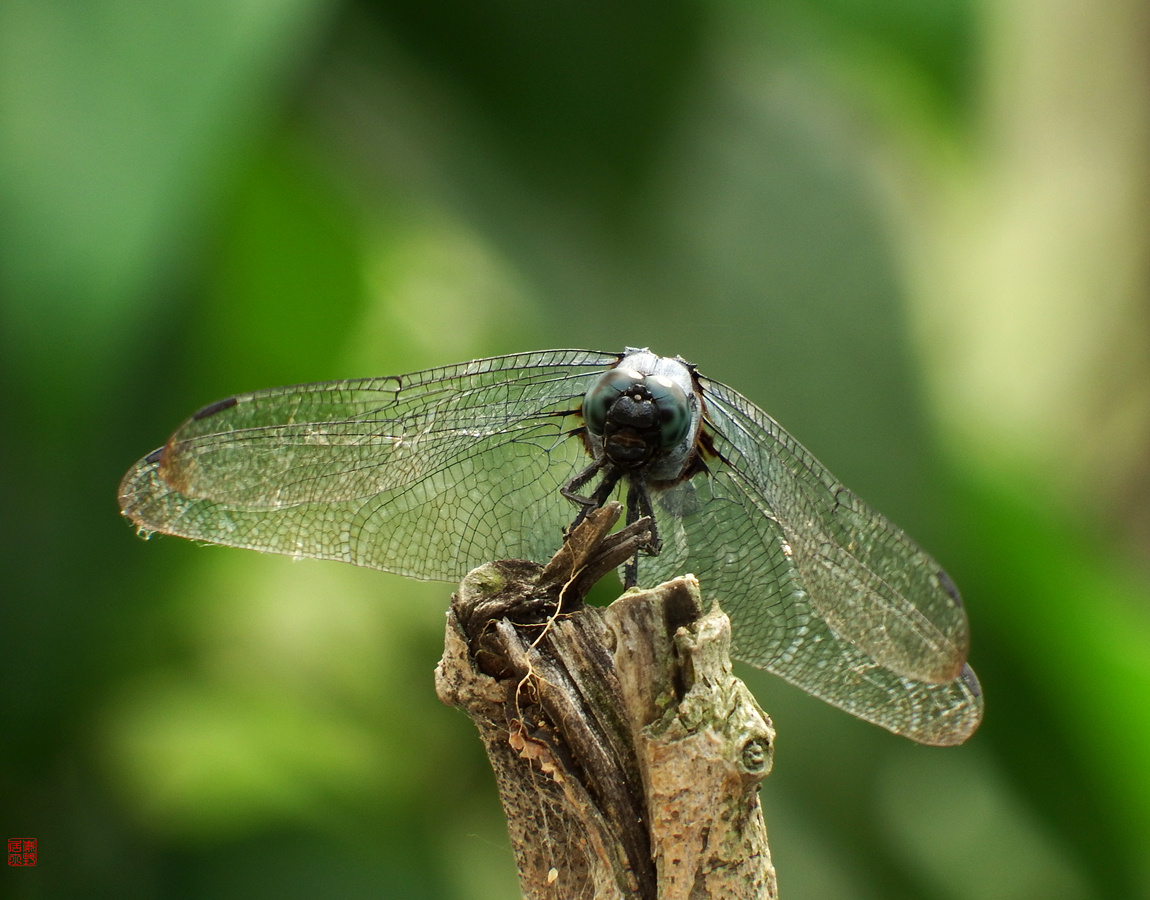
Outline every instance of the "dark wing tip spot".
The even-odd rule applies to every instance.
[[[963,604],[959,590],[951,578],[944,570],[940,569],[936,574],[936,578],[942,588],[955,602],[957,606],[962,607]]]
[[[980,685],[976,676],[969,664],[964,664],[960,674],[968,688],[975,697],[980,697],[982,693]]]
[[[192,417],[192,421],[198,421],[216,414],[237,404],[238,400],[235,396],[215,402],[204,407],[195,413]]]
[[[149,464],[154,464],[160,462],[164,453],[165,447],[160,447],[148,454],[142,461]]]

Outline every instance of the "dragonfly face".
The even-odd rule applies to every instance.
[[[630,566],[625,578],[649,585],[692,571],[732,619],[732,656],[775,673],[844,710],[922,743],[959,744],[977,728],[982,712],[981,690],[966,660],[969,629],[957,590],[940,566],[905,534],[853,495],[770,417],[730,388],[702,376],[682,361],[630,348],[624,355],[562,350],[499,357],[394,377],[296,386],[245,394],[207,406],[184,423],[164,446],[133,466],[120,485],[120,507],[139,529],[295,556],[337,559],[425,579],[456,581],[474,566],[496,559],[548,559],[559,546],[577,502],[585,512],[624,492],[630,521],[649,514],[655,522],[653,552]]]
[[[700,419],[700,403],[690,370],[681,360],[658,357],[647,351],[629,351],[616,367],[603,374],[592,385],[584,398],[582,411],[589,436],[589,450],[595,459],[604,456],[621,469],[628,470],[643,468],[649,480],[677,479],[684,471],[693,452]]]

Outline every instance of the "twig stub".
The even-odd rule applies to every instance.
[[[476,723],[496,775],[525,897],[531,900],[694,900],[701,897],[774,899],[777,895],[756,788],[770,767],[774,730],[745,687],[731,674],[729,621],[717,608],[700,616],[699,586],[691,575],[647,591],[631,591],[606,610],[582,607],[581,573],[602,567],[603,551],[616,561],[630,537],[609,536],[608,510],[591,539],[565,546],[568,555],[546,567],[515,561],[488,564],[469,574],[454,598],[435,686],[443,702],[463,708]]]

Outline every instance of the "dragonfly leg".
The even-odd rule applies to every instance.
[[[645,548],[648,555],[654,556],[659,554],[661,546],[649,493],[645,483],[636,477],[629,480],[626,504],[627,508],[626,525],[631,525],[642,517],[650,517],[650,539]],[[624,568],[624,589],[637,586],[638,553],[629,559]]]
[[[622,471],[603,460],[594,463],[578,474],[559,491],[562,495],[582,508],[570,527],[572,528],[582,523],[590,512],[600,507],[606,502],[622,475]],[[589,498],[575,493],[591,480],[600,470],[604,476]]]
[[[593,507],[594,501],[577,493],[586,484],[603,468],[606,459],[594,462],[576,475],[565,485],[560,489],[560,493],[566,498],[579,505]]]

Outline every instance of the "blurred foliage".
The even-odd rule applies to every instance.
[[[573,194],[609,207],[622,203],[647,172],[678,107],[686,80],[699,56],[704,10],[697,0],[590,2],[563,0],[543,7],[525,0],[493,0],[482,5],[455,0],[384,0],[363,4],[405,51],[461,92],[514,159],[518,178],[536,179],[562,194]]]
[[[1147,371],[1140,344],[1073,343],[1079,314],[1105,321],[1113,334],[1139,334],[1145,322],[1145,221],[1113,214],[1126,243],[1097,239],[1081,272],[1109,272],[1126,293],[1095,315],[1089,281],[1071,282],[1082,309],[1031,298],[1019,276],[983,298],[1011,244],[978,247],[1000,174],[1034,168],[1017,144],[1047,147],[1031,95],[1007,90],[1039,47],[1071,73],[1138,56],[1130,6],[1108,1],[1079,14],[1092,40],[1076,40],[1073,3],[1048,16],[1032,4],[954,0],[691,0],[576,3],[248,0],[153,5],[131,0],[0,0],[0,674],[0,819],[9,835],[39,839],[37,868],[5,868],[0,895],[18,897],[330,897],[493,898],[518,896],[491,774],[467,722],[435,701],[431,677],[451,586],[416,584],[368,571],[134,537],[114,507],[118,477],[196,407],[238,391],[294,382],[391,373],[495,353],[563,346],[617,349],[628,343],[681,354],[767,408],[846,482],[932,549],[964,588],[988,708],[984,728],[962,749],[918,748],[818,703],[761,672],[744,672],[779,728],[778,760],[762,794],[784,898],[1150,898],[1150,636],[1143,501]],[[1054,349],[1065,363],[1036,407],[1066,412],[1049,445],[1058,449],[1098,411],[1120,407],[1124,438],[1090,464],[1053,465],[997,429],[1000,387],[1033,360],[1033,346],[977,358],[969,348],[1007,334]],[[1012,227],[1074,236],[1075,208],[1042,194]],[[1148,168],[1143,136],[1128,126],[1126,180],[1099,187],[1136,196]],[[1103,106],[1056,97],[1041,108],[1069,134]],[[1090,81],[1117,110],[1147,105],[1140,83]],[[1065,153],[1045,188],[1082,178]],[[1048,252],[1038,267],[1059,274],[1073,254]],[[1135,401],[1115,404],[1115,383]]]

